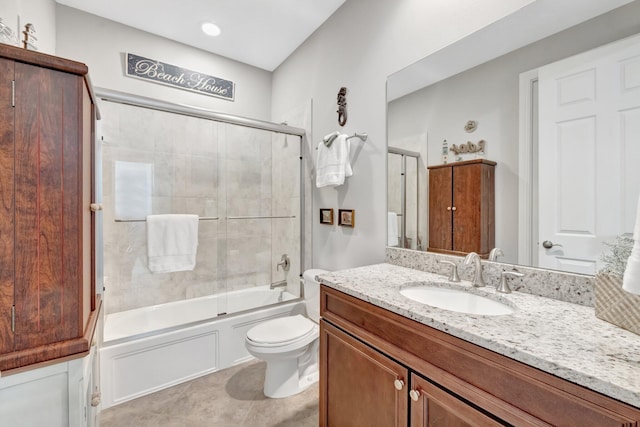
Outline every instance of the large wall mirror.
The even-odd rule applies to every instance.
[[[390,76],[387,83],[388,115],[388,245],[420,250],[429,250],[429,222],[434,216],[429,210],[429,167],[473,160],[477,163],[496,163],[494,171],[493,245],[502,250],[498,261],[595,275],[600,266],[600,255],[618,235],[633,231],[640,185],[640,23],[640,0],[561,2],[537,0],[513,14],[470,36]],[[482,140],[485,144],[484,151],[475,153],[442,151],[455,145],[479,145]],[[573,3],[570,10],[559,11],[559,3]]]

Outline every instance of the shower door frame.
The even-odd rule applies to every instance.
[[[305,129],[295,127],[283,124],[276,123],[218,112],[204,108],[182,104],[178,104],[147,97],[126,93],[100,87],[93,87],[96,98],[107,101],[172,113],[246,127],[289,135],[298,136],[300,145],[300,175],[299,179],[300,203],[299,209],[300,221],[300,251],[299,255],[300,269],[300,278],[306,269],[305,252],[306,248],[305,237],[305,212],[306,199],[305,184],[305,151],[303,147],[306,133]],[[99,241],[96,245],[102,245],[104,241]]]
[[[412,151],[390,146],[387,149],[388,154],[401,155],[401,212],[399,216],[401,216],[401,225],[399,247],[406,248],[406,187],[406,171],[407,157],[415,158],[416,164],[416,239],[419,238],[419,225],[420,199],[419,160],[421,156],[419,152]],[[418,247],[418,241],[416,240],[416,247]]]

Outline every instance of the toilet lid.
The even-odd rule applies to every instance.
[[[307,318],[301,315],[285,317],[270,320],[257,325],[250,329],[247,333],[247,338],[253,342],[262,343],[278,343],[290,341],[297,339],[311,332],[314,326],[313,322]]]

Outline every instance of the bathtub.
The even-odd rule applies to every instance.
[[[243,290],[179,301],[106,315],[102,345],[100,349],[100,377],[102,396],[102,410],[130,400],[252,359],[245,347],[244,338],[247,330],[256,324],[269,319],[304,313],[304,304],[301,299],[281,289],[270,290],[268,285]]]

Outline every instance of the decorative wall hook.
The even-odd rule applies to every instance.
[[[338,117],[338,122],[340,126],[344,126],[347,122],[347,113],[346,106],[347,104],[346,99],[347,87],[341,87],[339,91],[337,96],[337,100],[338,110],[337,109]]]
[[[450,151],[454,152],[457,155],[463,153],[484,153],[484,149],[486,144],[486,140],[481,140],[476,144],[469,141],[465,144],[460,144],[458,147],[455,143],[450,147]]]

